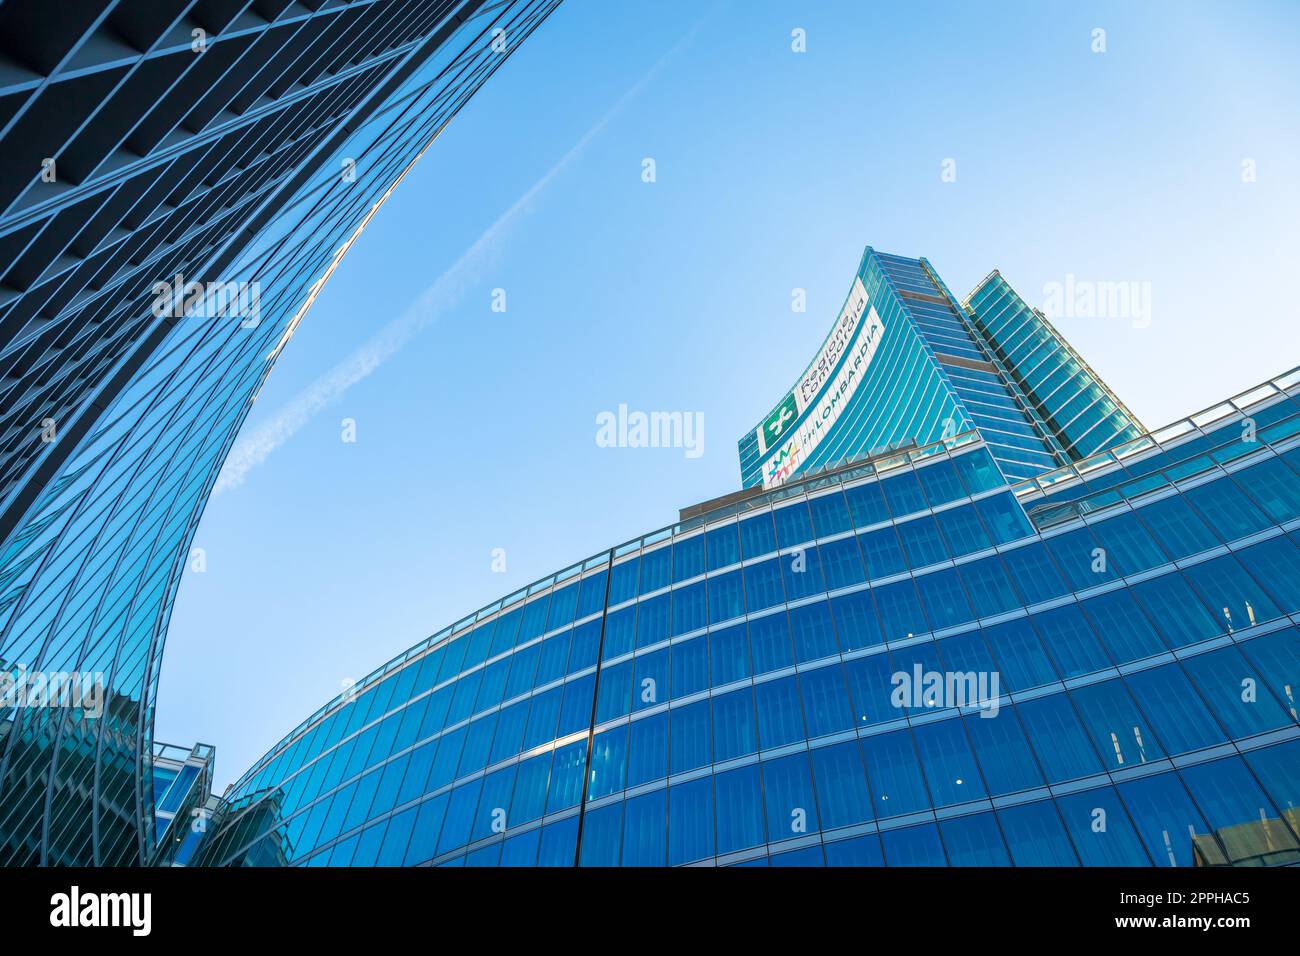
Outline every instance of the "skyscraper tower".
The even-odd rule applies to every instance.
[[[100,0],[52,6],[42,0],[8,0],[0,5],[0,573],[0,666],[13,675],[88,674],[103,685],[104,713],[93,720],[59,707],[0,706],[0,863],[134,864],[153,856],[152,737],[154,694],[166,625],[195,524],[227,451],[261,383],[329,275],[413,162],[482,84],[554,9],[559,0]]]

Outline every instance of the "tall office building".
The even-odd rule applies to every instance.
[[[1300,369],[1165,428],[1145,432],[1086,364],[995,271],[959,304],[927,263],[868,251],[827,341],[791,392],[740,445],[744,490],[682,511],[678,523],[598,554],[468,615],[392,661],[301,723],[236,782],[199,853],[202,863],[258,865],[984,865],[1245,866],[1300,862]]]
[[[794,385],[771,412],[739,441],[743,486],[774,487],[798,475],[907,443],[924,444],[973,428],[978,429],[1006,477],[1016,481],[1138,437],[1143,428],[1040,313],[1028,307],[995,271],[960,305],[925,259],[906,259],[867,248],[844,305],[823,345]]]
[[[0,698],[0,863],[134,864],[175,852],[161,824],[176,808],[159,804],[152,738],[154,695],[165,627],[199,513],[234,436],[265,376],[330,273],[412,163],[489,76],[555,7],[559,0],[103,0],[51,5],[44,0],[5,0],[0,6],[0,668],[25,689],[56,675],[90,676],[101,685],[102,715],[66,707],[24,706],[15,693]]]

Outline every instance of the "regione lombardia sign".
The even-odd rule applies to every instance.
[[[830,335],[795,387],[769,415],[756,432],[761,457],[775,450],[763,467],[763,488],[772,488],[785,482],[824,439],[858,387],[874,355],[884,331],[883,325],[859,277],[855,279],[851,292]],[[811,414],[804,415],[811,405]]]

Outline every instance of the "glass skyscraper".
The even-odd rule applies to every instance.
[[[322,285],[401,177],[474,92],[555,7],[559,0],[98,0],[52,5],[44,0],[8,0],[0,5],[0,410],[0,675],[27,688],[33,675],[92,675],[102,690],[103,713],[93,717],[73,708],[22,706],[16,694],[0,696],[0,864],[141,864],[176,852],[163,825],[177,814],[154,766],[153,705],[166,624],[202,506],[257,390]]]
[[[1259,866],[1300,862],[1300,369],[1160,430],[1147,431],[1051,326],[995,272],[959,303],[928,263],[867,250],[829,337],[792,390],[739,442],[743,490],[684,510],[676,524],[604,551],[464,617],[387,664],[304,721],[243,775],[221,803],[197,862],[220,865],[718,865]]]

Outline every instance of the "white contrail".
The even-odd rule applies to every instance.
[[[542,190],[585,149],[588,145],[700,30],[703,19],[635,83],[590,129],[474,242],[458,259],[411,303],[398,318],[390,322],[349,356],[302,391],[270,420],[238,437],[218,477],[213,491],[214,495],[241,485],[251,470],[259,465],[317,414],[370,374],[431,322],[456,305],[479,278],[484,267],[497,252],[507,230]]]

